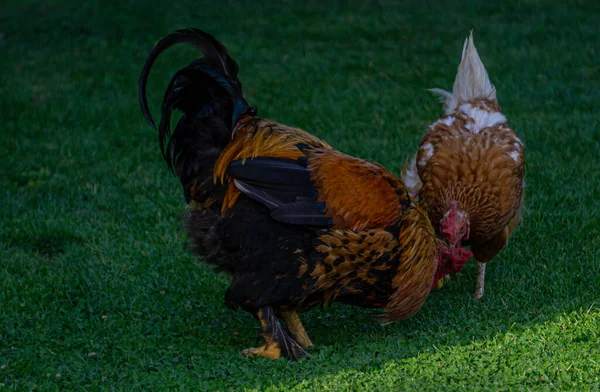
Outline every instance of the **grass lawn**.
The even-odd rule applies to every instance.
[[[104,390],[460,390],[468,386],[475,390],[599,390],[600,380],[600,8],[596,1],[474,1],[447,8],[449,1],[366,2],[289,2],[258,6],[248,1],[40,1],[0,2],[0,158],[0,391]],[[441,105],[424,90],[430,87],[451,88],[464,39],[473,27],[478,50],[487,67],[506,116],[527,147],[527,195],[523,223],[507,249],[489,265],[485,299],[474,303],[475,267],[471,262],[465,272],[431,295],[420,313],[407,321],[384,327],[373,321],[371,311],[339,305],[309,312],[302,318],[316,346],[309,361],[296,362],[241,358],[240,351],[261,342],[255,320],[250,315],[225,309],[222,298],[228,281],[185,251],[185,237],[180,227],[184,203],[178,181],[169,173],[159,151],[155,132],[143,121],[136,95],[138,73],[153,43],[168,32],[188,26],[203,28],[222,40],[239,63],[247,97],[265,117],[307,129],[347,153],[378,162],[398,173],[407,155],[414,152],[424,131],[441,113]],[[151,106],[156,114],[170,74],[196,56],[193,49],[178,47],[158,62],[149,85]]]

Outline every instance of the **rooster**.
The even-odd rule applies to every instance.
[[[318,305],[327,305],[335,301],[365,307],[382,309],[381,322],[393,322],[410,317],[422,306],[439,274],[467,261],[459,249],[449,249],[438,240],[427,216],[410,198],[401,180],[377,164],[349,156],[335,150],[325,142],[302,130],[260,118],[243,96],[237,65],[220,42],[202,30],[188,29],[175,32],[161,39],[152,49],[144,65],[139,82],[139,101],[144,116],[151,125],[155,125],[147,105],[146,85],[151,67],[159,55],[173,44],[186,43],[194,46],[204,55],[175,73],[163,98],[161,121],[158,126],[159,144],[168,165],[181,182],[189,211],[185,224],[194,251],[204,261],[231,275],[231,283],[225,294],[225,304],[236,310],[240,308],[254,315],[261,324],[264,346],[243,350],[249,356],[297,359],[307,355],[305,348],[313,345],[297,315]],[[171,117],[175,109],[183,114],[171,132]],[[280,318],[286,323],[287,331],[281,327]]]
[[[411,197],[417,200],[435,224],[437,233],[444,238],[451,248],[469,245],[478,265],[477,282],[474,298],[479,299],[484,295],[485,265],[507,245],[509,237],[519,223],[524,194],[525,157],[521,140],[508,125],[497,100],[495,87],[491,83],[486,70],[476,50],[471,32],[463,47],[462,58],[451,93],[440,89],[430,90],[442,98],[445,115],[431,125],[420,144],[419,151],[403,171],[403,180],[409,190]]]

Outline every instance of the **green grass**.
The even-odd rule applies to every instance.
[[[153,1],[49,1],[2,2],[0,6],[0,125],[2,129],[0,185],[0,391],[51,390],[245,390],[460,390],[468,386],[475,390],[600,390],[600,123],[599,8],[595,1],[477,1],[458,6],[442,1],[385,2],[287,2],[259,7],[250,2]],[[185,250],[185,238],[180,226],[184,203],[178,183],[167,170],[158,149],[155,132],[144,123],[136,100],[137,75],[153,42],[174,29],[190,26],[206,29],[222,40],[239,63],[247,97],[264,116],[309,130],[347,153],[377,161],[397,173],[407,156],[414,151],[427,126],[441,114],[441,106],[424,89],[451,86],[465,35],[474,27],[477,47],[496,87],[506,116],[525,142],[527,159],[527,199],[523,223],[508,247],[488,267],[486,297],[474,303],[474,266],[432,295],[416,317],[384,328],[372,320],[371,311],[339,305],[305,314],[305,325],[316,344],[310,361],[293,362],[242,358],[240,350],[260,343],[256,322],[248,314],[234,313],[222,305],[228,277],[214,273]],[[191,60],[194,50],[182,48],[169,51],[151,75],[150,101],[155,113],[171,73]]]

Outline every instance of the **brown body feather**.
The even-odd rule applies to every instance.
[[[336,228],[350,228],[356,231],[370,227],[385,227],[394,223],[400,219],[403,210],[396,207],[409,204],[409,198],[404,186],[398,178],[379,165],[374,163],[353,158],[341,153],[324,150],[319,150],[309,153],[310,163],[309,168],[313,175],[315,185],[319,190],[319,201],[326,202],[327,206],[326,214],[333,219]]]
[[[514,131],[504,122],[483,129],[475,135],[466,127],[475,121],[461,111],[445,118],[455,118],[450,126],[438,121],[423,138],[417,157],[417,166],[422,185],[418,196],[420,204],[428,213],[433,222],[440,222],[453,200],[457,201],[460,210],[467,214],[470,224],[470,242],[474,244],[485,243],[502,231],[514,217],[518,215],[523,201],[523,179],[525,172],[525,159],[522,147]],[[427,145],[432,145],[433,154],[427,159],[428,149],[423,149]],[[475,257],[482,262],[479,256],[475,252]],[[422,166],[419,162],[426,162]]]

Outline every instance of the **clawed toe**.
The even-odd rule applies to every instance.
[[[260,347],[243,350],[241,354],[250,357],[259,356],[272,359],[285,358],[296,360],[309,355],[306,351],[283,330],[272,308],[268,307],[264,307],[257,312],[257,316],[262,325],[262,334],[265,341],[264,345]]]
[[[282,357],[280,349],[276,345],[270,344],[272,345],[264,345],[260,347],[253,348],[249,348],[242,351],[241,354],[250,358],[257,356],[260,356],[266,358],[274,359],[278,359]]]

